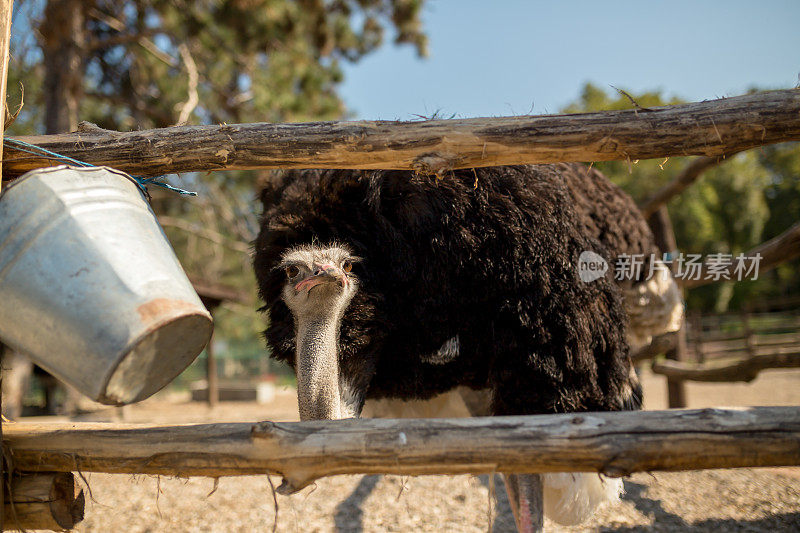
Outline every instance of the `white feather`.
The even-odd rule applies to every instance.
[[[555,473],[543,475],[544,495],[544,507],[545,515],[550,519],[562,525],[576,525],[588,520],[601,505],[608,503],[617,503],[624,491],[622,480],[617,478],[609,478],[596,473]]]

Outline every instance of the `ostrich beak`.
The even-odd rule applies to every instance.
[[[335,266],[328,264],[315,265],[314,274],[306,278],[295,285],[295,290],[299,291],[304,290],[309,291],[316,286],[325,283],[337,283],[343,287],[347,285],[348,281],[345,273]]]

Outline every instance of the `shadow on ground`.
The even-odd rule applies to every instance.
[[[380,481],[382,475],[365,475],[348,497],[339,504],[336,508],[334,519],[336,531],[340,533],[363,533],[363,511],[362,506]],[[493,507],[493,514],[492,533],[516,533],[513,516],[507,497],[503,480],[500,475],[494,475],[494,488],[490,483],[489,475],[482,475],[477,477],[482,484],[495,493],[495,503]]]
[[[687,522],[679,515],[665,509],[660,500],[647,497],[647,485],[625,480],[625,494],[622,500],[630,503],[642,514],[652,518],[653,524],[646,525],[614,527],[600,526],[598,530],[605,533],[651,533],[655,531],[707,532],[768,531],[780,532],[787,531],[800,531],[800,512],[778,514],[751,520],[742,520],[729,518],[709,519],[696,522]],[[338,533],[363,533],[363,505],[381,479],[381,475],[365,475],[350,495],[337,506],[335,514],[335,526]],[[492,533],[516,533],[513,516],[508,500],[502,476],[480,475],[478,479],[494,496]]]
[[[622,499],[633,504],[639,512],[653,518],[653,525],[628,526],[615,528],[602,527],[598,530],[605,533],[641,533],[657,531],[710,532],[761,531],[800,531],[800,512],[779,514],[752,520],[745,520],[728,518],[710,519],[694,522],[687,522],[680,516],[665,509],[660,500],[650,498],[645,495],[648,487],[646,485],[625,480],[625,494]]]
[[[380,475],[365,475],[350,495],[336,507],[334,519],[336,530],[341,533],[359,533],[363,532],[363,514],[362,505],[377,485],[382,476]]]
[[[483,485],[486,486],[490,493],[494,490],[494,499],[492,533],[516,533],[516,527],[512,511],[509,503],[502,475],[494,474],[492,479],[493,481],[493,488],[488,475],[481,475],[477,477]]]

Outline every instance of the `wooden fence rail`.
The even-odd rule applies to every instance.
[[[790,89],[672,106],[581,114],[414,121],[410,122],[370,121],[275,124],[266,123],[175,127],[121,133],[85,124],[76,133],[23,137],[18,139],[91,164],[111,166],[138,176],[156,176],[169,173],[231,169],[302,168],[409,169],[437,174],[452,169],[514,164],[577,161],[632,160],[670,156],[699,155],[713,157],[771,143],[800,140],[800,90]],[[58,162],[50,158],[32,155],[7,144],[3,165],[7,177],[17,176],[29,170]]]
[[[769,369],[794,368],[800,368],[800,352],[792,353],[768,353],[734,361],[718,361],[696,364],[679,361],[665,360],[654,361],[652,368],[653,372],[672,379],[711,382],[749,382],[755,379],[761,371]]]
[[[321,477],[340,474],[390,473],[407,475],[512,472],[516,473],[594,471],[618,476],[640,471],[800,465],[800,410],[789,407],[758,407],[735,409],[707,409],[451,419],[405,420],[375,419],[286,423],[261,422],[172,426],[159,425],[6,423],[3,438],[15,469],[35,471],[69,471],[156,474],[174,476],[222,476],[272,473],[284,476],[284,491],[298,490]]]

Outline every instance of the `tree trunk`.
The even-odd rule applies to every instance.
[[[86,50],[84,0],[49,0],[45,8],[43,20],[39,28],[43,53],[43,60],[45,71],[43,88],[45,104],[45,132],[52,134],[74,131],[77,127],[79,106],[82,98]]]

